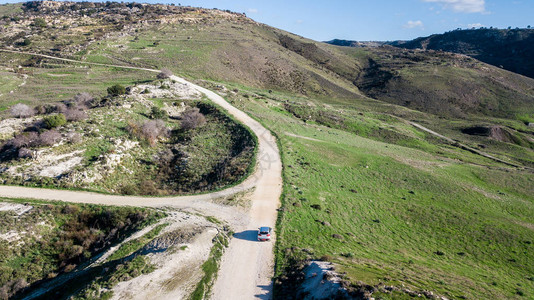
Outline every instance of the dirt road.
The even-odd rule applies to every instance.
[[[236,233],[223,257],[222,262],[214,288],[213,299],[251,299],[256,298],[269,299],[272,291],[272,276],[274,259],[273,248],[274,241],[261,243],[256,241],[255,230],[260,226],[269,226],[274,228],[277,216],[277,210],[282,189],[282,165],[276,141],[270,132],[259,123],[243,112],[226,102],[222,97],[211,91],[191,83],[179,77],[173,75],[172,79],[188,85],[204,94],[212,101],[225,109],[238,120],[250,128],[258,138],[258,153],[256,169],[252,175],[239,185],[228,189],[213,193],[179,197],[157,198],[107,195],[83,192],[6,186],[0,186],[0,197],[32,198],[48,200],[57,200],[82,203],[155,207],[171,206],[189,210],[198,211],[206,215],[212,215],[228,222],[233,226]],[[251,207],[245,217],[234,208],[216,204],[207,200],[219,198],[254,188],[251,198]],[[115,67],[159,73],[159,70],[126,66],[88,63],[33,53],[27,53],[0,49],[2,51],[33,55],[75,63]]]

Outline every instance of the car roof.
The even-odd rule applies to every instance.
[[[260,227],[259,230],[263,232],[268,231],[266,232],[270,231],[270,227]]]

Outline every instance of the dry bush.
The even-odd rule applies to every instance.
[[[49,146],[53,145],[58,141],[61,139],[61,135],[58,131],[54,130],[49,130],[44,132],[39,135],[39,139],[38,141],[39,145],[44,145]]]
[[[59,113],[63,113],[67,111],[67,106],[63,103],[56,103],[55,106],[55,111]]]
[[[73,102],[78,106],[89,107],[94,99],[94,97],[88,93],[86,92],[85,92],[77,94],[73,99]]]
[[[28,287],[28,284],[25,278],[20,278],[16,280],[12,287],[12,293],[14,294],[20,290],[24,289],[24,288]]]
[[[158,190],[154,182],[149,180],[144,180],[146,181],[142,181],[139,185],[139,193],[142,195],[158,195]]]
[[[140,129],[141,136],[148,140],[151,145],[154,145],[156,141],[159,137],[165,137],[169,135],[169,130],[166,128],[164,120],[151,120],[147,121],[142,125]]]
[[[131,135],[136,137],[140,139],[145,139],[149,142],[151,146],[154,146],[156,141],[160,137],[168,137],[170,131],[165,125],[165,121],[157,119],[159,120],[150,120],[145,122],[141,125],[134,122],[129,122],[126,129]]]
[[[201,113],[200,113],[198,108],[192,108],[183,112],[182,116],[181,117],[181,128],[185,130],[189,130],[197,128],[202,126],[205,125],[206,121],[205,116]]]
[[[16,136],[9,142],[13,147],[17,148],[28,147],[32,147],[38,145],[39,135],[35,132],[26,132],[28,133],[23,133]]]
[[[140,137],[140,128],[139,124],[133,121],[128,121],[128,125],[127,125],[126,129],[130,134],[131,135],[135,137]]]
[[[33,116],[35,113],[34,109],[29,107],[30,106],[20,103],[17,104],[11,107],[10,111],[12,116],[15,117],[20,118],[24,118]]]
[[[33,153],[30,149],[26,148],[20,148],[18,151],[18,158],[22,159],[25,158],[33,158]]]
[[[87,119],[87,114],[84,110],[80,109],[81,107],[79,106],[75,108],[70,108],[66,110],[64,114],[67,121],[79,121]]]
[[[74,133],[69,133],[67,134],[67,138],[68,142],[72,144],[76,144],[80,142],[82,137],[81,134],[80,134],[76,132],[72,132]]]
[[[173,74],[172,71],[166,68],[163,68],[159,74],[157,76],[158,79],[167,79],[174,75]]]

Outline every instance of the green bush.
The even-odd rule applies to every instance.
[[[153,106],[151,110],[151,118],[154,119],[159,119],[166,120],[168,117],[168,115],[166,111],[159,108],[160,107],[154,106]]]
[[[42,18],[36,18],[32,24],[34,26],[43,28],[48,26],[47,25],[46,21]]]
[[[119,84],[117,84],[107,88],[108,95],[113,96],[123,95],[126,94],[126,90],[125,87]]]
[[[63,125],[67,123],[65,116],[62,114],[56,114],[58,115],[54,115],[46,117],[43,120],[45,127],[49,129],[55,128]]]

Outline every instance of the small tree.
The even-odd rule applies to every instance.
[[[50,129],[58,127],[63,125],[66,124],[67,121],[64,115],[60,113],[60,114],[49,116],[43,119],[44,124],[46,128]]]
[[[159,74],[157,76],[158,79],[165,79],[169,78],[174,75],[173,74],[169,69],[165,68],[163,68]]]
[[[126,94],[126,90],[125,87],[119,84],[117,84],[107,88],[108,95],[113,96],[117,96]]]
[[[185,111],[184,112],[181,117],[181,128],[185,130],[189,130],[197,128],[202,126],[205,125],[206,121],[205,116],[201,113],[200,113],[198,108],[192,108]]]
[[[20,103],[17,104],[11,107],[10,111],[12,116],[15,117],[20,118],[24,118],[33,116],[35,114],[35,110],[31,108],[27,105]]]

